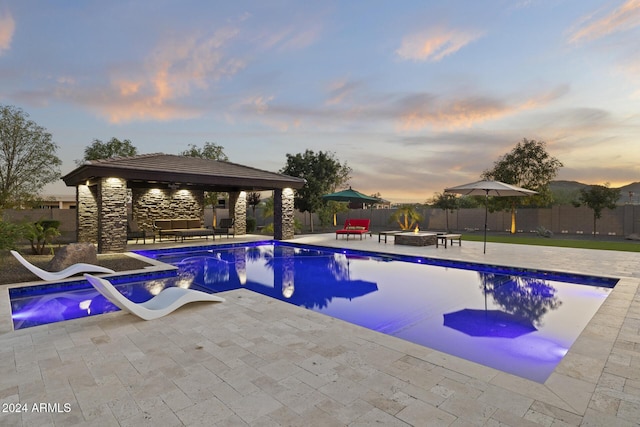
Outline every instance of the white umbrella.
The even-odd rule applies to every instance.
[[[486,253],[486,236],[487,232],[488,204],[487,200],[489,196],[500,197],[522,197],[537,194],[536,191],[526,189],[498,181],[490,181],[484,180],[445,189],[445,193],[453,193],[467,195],[485,196],[485,212],[484,235],[484,253]]]

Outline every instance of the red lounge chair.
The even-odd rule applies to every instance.
[[[336,231],[336,240],[338,237],[338,235],[346,235],[348,241],[349,235],[360,235],[361,240],[366,233],[369,233],[370,219],[347,219],[344,224],[344,228]]]

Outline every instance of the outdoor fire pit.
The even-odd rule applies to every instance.
[[[437,234],[428,232],[408,232],[404,233],[399,233],[395,235],[395,244],[400,245],[421,246],[436,245],[437,241]]]

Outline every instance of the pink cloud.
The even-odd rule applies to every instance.
[[[523,111],[535,109],[548,104],[566,93],[568,89],[564,86],[551,91],[529,98],[517,103],[506,103],[502,100],[484,97],[468,97],[440,102],[436,99],[431,98],[407,102],[407,108],[399,115],[399,126],[401,130],[410,131],[420,130],[425,128],[446,129],[469,128],[476,124],[492,120],[497,120]]]
[[[111,78],[111,89],[103,91],[103,96],[92,102],[100,115],[106,116],[111,123],[118,123],[139,120],[168,120],[176,118],[190,118],[199,115],[196,108],[180,108],[180,101],[197,90],[206,90],[213,83],[224,77],[233,75],[245,66],[244,61],[226,55],[224,47],[238,32],[231,28],[223,28],[209,37],[192,37],[168,41],[159,45],[146,59],[141,69],[116,72]]]
[[[298,50],[303,49],[313,44],[319,39],[322,32],[322,27],[319,22],[306,22],[306,21],[280,28],[276,31],[269,30],[260,34],[260,44],[266,48],[270,49],[285,50]]]
[[[640,26],[640,0],[627,0],[622,6],[608,13],[604,16],[598,18],[594,15],[584,18],[582,22],[570,34],[569,41],[573,43],[579,42],[583,40],[591,40],[600,38],[614,33],[626,31],[636,27]]]
[[[346,99],[350,98],[360,85],[358,82],[350,81],[346,80],[337,81],[330,84],[328,88],[329,94],[329,98],[325,102],[326,105],[338,105],[343,103]]]
[[[5,13],[0,13],[0,55],[6,50],[10,49],[13,36],[15,29],[15,22],[12,15],[8,12],[3,12]]]
[[[406,36],[403,40],[400,47],[396,52],[402,59],[418,61],[431,61],[435,62],[439,61],[445,57],[454,53],[473,41],[481,37],[483,33],[459,30],[439,29],[435,29]]]

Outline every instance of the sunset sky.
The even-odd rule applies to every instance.
[[[71,171],[93,140],[130,139],[140,154],[159,152],[177,154],[192,144],[201,146],[207,141],[222,145],[230,161],[272,171],[284,168],[287,153],[328,150],[353,169],[351,187],[368,194],[378,193],[392,202],[423,202],[445,188],[473,181],[524,138],[547,141],[547,151],[564,163],[557,179],[618,186],[640,180],[640,0],[364,1],[349,0],[299,1],[278,0],[254,1],[72,1],[0,0],[0,104],[18,106],[51,134],[59,147],[63,175]],[[49,194],[74,193],[61,182],[46,189]]]

